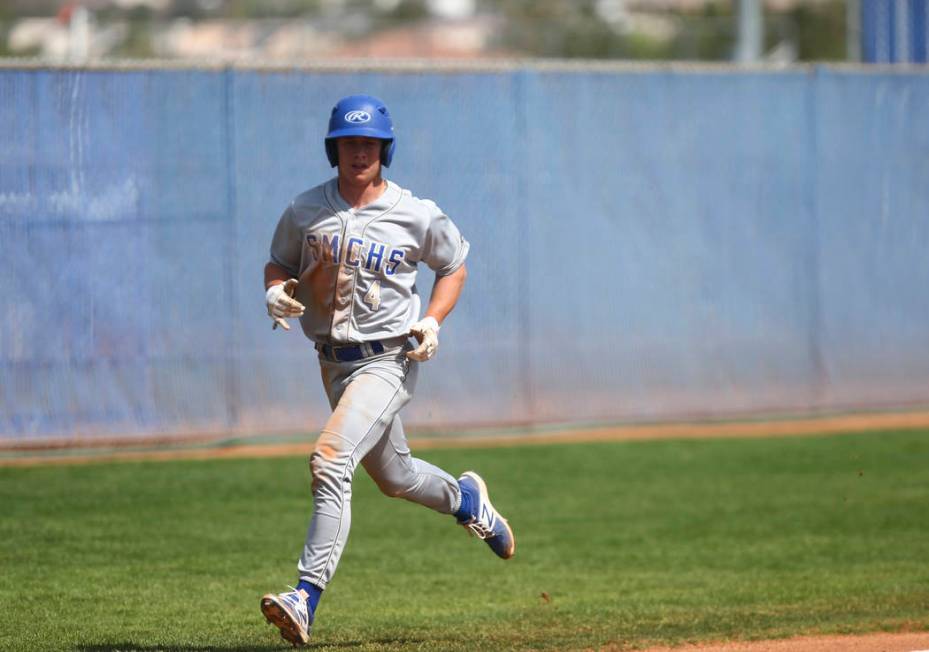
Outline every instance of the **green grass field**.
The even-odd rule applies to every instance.
[[[517,556],[504,563],[447,517],[380,495],[362,470],[356,478],[352,535],[338,572],[317,613],[314,643],[323,650],[472,650],[622,648],[690,640],[768,638],[801,633],[860,632],[900,627],[929,629],[929,431],[803,438],[640,442],[427,451],[421,455],[455,473],[474,467],[486,477],[496,506],[510,519],[518,538]],[[296,458],[105,464],[0,470],[0,648],[12,650],[283,650],[283,643],[258,612],[259,595],[291,585],[310,512],[309,475],[305,459]]]

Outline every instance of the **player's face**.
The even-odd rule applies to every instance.
[[[365,186],[374,182],[380,177],[380,155],[382,143],[379,139],[357,136],[338,138],[337,140],[339,167],[339,175],[341,179],[354,185]]]

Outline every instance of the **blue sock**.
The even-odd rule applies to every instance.
[[[469,493],[462,490],[461,492],[461,504],[459,510],[454,515],[458,521],[462,522],[470,520],[472,517],[471,495]]]
[[[315,613],[316,608],[324,590],[306,581],[301,579],[297,584],[296,589],[305,591],[308,594],[307,603],[311,613]]]

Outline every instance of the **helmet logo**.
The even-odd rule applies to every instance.
[[[343,115],[346,122],[358,124],[367,122],[371,120],[371,116],[368,112],[361,110],[354,110]]]

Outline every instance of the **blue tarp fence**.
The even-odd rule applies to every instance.
[[[322,145],[330,107],[342,95],[363,91],[383,97],[393,113],[399,138],[390,178],[441,205],[472,242],[469,286],[443,331],[438,358],[426,364],[405,420],[420,426],[667,419],[926,404],[929,393],[929,71],[890,72],[816,67],[782,71],[561,66],[381,70],[216,68],[136,69],[0,68],[0,441],[315,429],[328,415],[313,349],[298,331],[273,331],[265,311],[261,273],[277,218],[293,196],[332,175]],[[419,285],[426,296],[432,283],[427,269]]]

